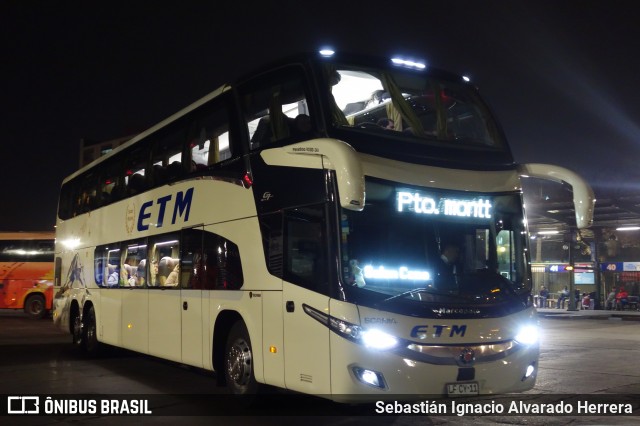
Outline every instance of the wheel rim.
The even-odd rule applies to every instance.
[[[30,314],[34,315],[38,315],[42,312],[43,306],[42,301],[37,298],[35,298],[30,301],[29,306],[29,310]]]
[[[230,349],[227,359],[227,373],[229,378],[235,383],[240,386],[247,385],[250,381],[252,370],[252,356],[250,348],[246,341],[242,340],[236,340]]]

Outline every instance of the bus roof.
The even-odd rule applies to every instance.
[[[43,232],[0,232],[0,240],[40,240],[55,239],[55,232],[49,232],[45,231]]]
[[[81,173],[94,167],[98,164],[108,159],[120,151],[134,144],[139,140],[140,140],[171,123],[214,98],[227,91],[231,88],[229,85],[225,84],[191,104],[146,130],[135,136],[125,143],[117,147],[107,154],[101,156],[85,166],[79,169],[64,179],[63,183],[68,181],[81,174]]]
[[[388,57],[338,52],[328,57],[316,52],[308,52],[291,55],[267,64],[241,76],[233,82],[224,84],[218,88],[177,112],[137,135],[108,153],[100,157],[69,175],[63,180],[63,184],[86,171],[91,169],[97,165],[149,135],[175,121],[214,98],[247,80],[279,67],[295,64],[326,63],[334,62],[338,63],[353,62],[364,65],[368,65],[381,68],[393,68],[394,58]],[[430,66],[425,66],[424,73],[431,76],[448,80],[460,81],[461,75]]]

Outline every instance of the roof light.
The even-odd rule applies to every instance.
[[[462,76],[462,79],[466,82],[470,82],[470,78],[467,76]]]
[[[325,57],[330,57],[334,55],[335,53],[335,51],[331,49],[325,48],[326,49],[322,49],[319,51],[320,55],[324,56]]]
[[[419,69],[421,70],[426,68],[426,65],[423,63],[396,57],[391,59],[391,60],[394,65],[401,66],[409,68]]]

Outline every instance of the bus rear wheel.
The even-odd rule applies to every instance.
[[[35,319],[39,319],[43,318],[46,312],[45,299],[41,294],[35,294],[28,297],[25,301],[24,308],[24,312],[31,318]]]
[[[79,312],[74,316],[72,328],[73,342],[76,347],[86,355],[93,356],[99,353],[100,345],[97,339],[97,333],[95,311],[93,306],[90,306],[82,319]]]
[[[249,395],[257,393],[258,389],[258,384],[255,379],[254,374],[253,354],[250,340],[247,329],[244,323],[240,321],[235,323],[232,327],[230,331],[226,346],[224,371],[226,383],[233,394],[240,395]]]

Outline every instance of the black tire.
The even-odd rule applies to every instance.
[[[93,306],[91,306],[88,311],[86,317],[83,322],[84,322],[85,326],[83,330],[84,332],[84,349],[87,354],[91,355],[95,355],[99,352],[100,346],[97,337],[97,332],[95,312]]]
[[[40,294],[33,294],[28,297],[25,301],[24,306],[24,311],[30,318],[37,319],[42,319],[45,315],[47,311],[46,309],[45,300],[44,296]]]
[[[80,350],[82,347],[83,326],[80,314],[77,308],[71,310],[70,326],[72,337],[72,342],[74,346]]]
[[[241,321],[234,323],[231,329],[228,337],[225,349],[224,369],[225,381],[232,394],[239,395],[255,395],[258,391],[259,386],[255,379],[254,370],[253,354],[250,339],[245,324]]]
[[[72,332],[73,344],[84,354],[90,356],[94,356],[98,354],[100,350],[100,344],[97,339],[97,333],[95,311],[93,306],[91,305],[81,320],[79,313],[72,319]]]

